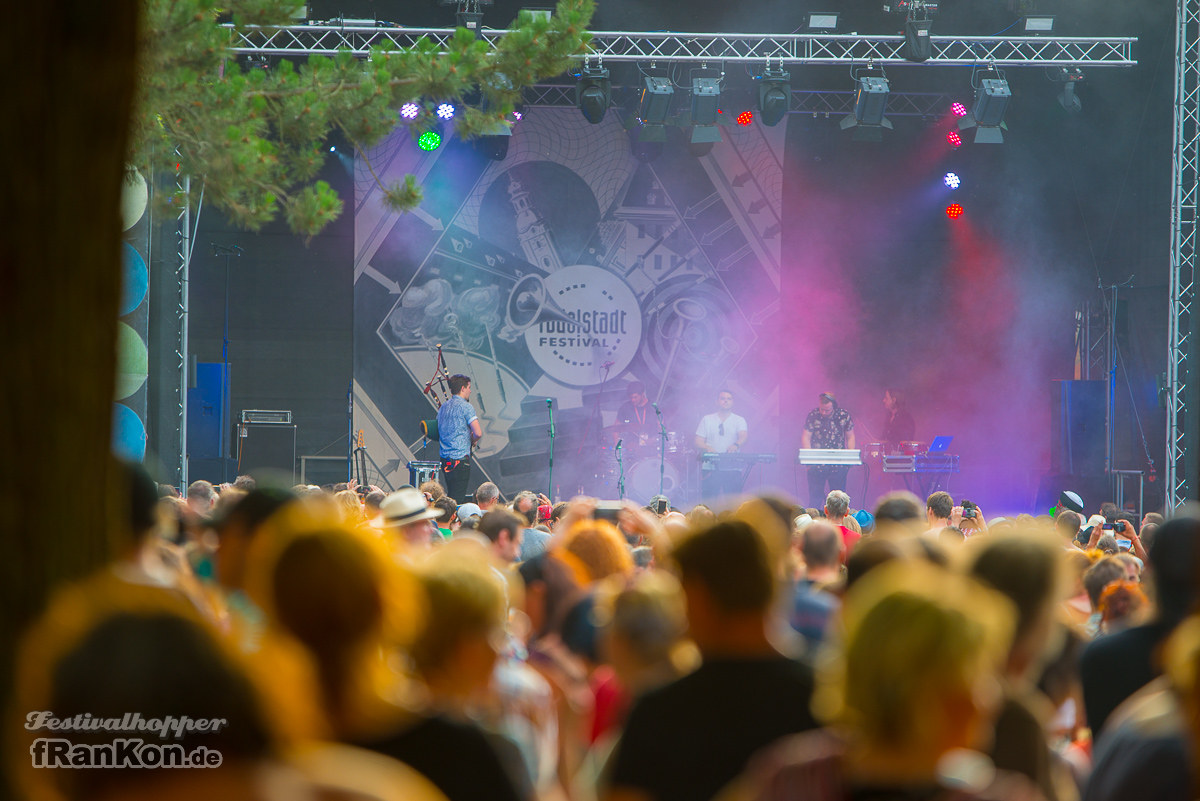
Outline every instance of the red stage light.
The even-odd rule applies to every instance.
[[[957,219],[963,214],[964,210],[961,204],[956,203],[946,207],[946,214],[951,219]]]
[[[947,141],[952,147],[957,148],[962,145],[962,139],[957,131],[949,131],[946,136]]]
[[[753,115],[751,111],[747,110],[740,113],[737,117],[738,124],[744,126],[750,125],[753,120]]]

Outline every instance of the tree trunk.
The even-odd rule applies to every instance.
[[[0,193],[0,339],[6,348],[0,409],[0,680],[6,710],[23,715],[26,710],[9,710],[14,648],[21,631],[42,608],[50,592],[65,581],[85,574],[105,562],[118,518],[113,502],[115,473],[109,466],[116,356],[115,345],[120,273],[120,200],[135,84],[136,34],[141,2],[98,3],[93,0],[45,0],[22,6],[13,42],[3,52],[6,120],[0,142],[4,189]]]

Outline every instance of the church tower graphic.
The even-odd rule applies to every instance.
[[[547,273],[553,272],[563,266],[552,237],[551,232],[531,204],[529,193],[510,173],[509,193],[516,215],[515,223],[519,241],[529,262]]]

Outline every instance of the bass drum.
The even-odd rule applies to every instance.
[[[626,475],[626,497],[644,506],[648,504],[653,497],[659,494],[660,484],[660,460],[656,457],[648,457],[636,461]],[[678,491],[681,485],[681,477],[675,466],[668,461],[664,465],[664,471],[661,478],[662,493],[674,503],[679,502]]]

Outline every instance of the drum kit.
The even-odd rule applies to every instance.
[[[624,466],[624,497],[644,505],[661,492],[673,501],[679,500],[682,494],[686,494],[689,460],[695,461],[695,451],[688,447],[683,434],[668,431],[665,440],[661,436],[652,438],[648,445],[641,446],[624,444],[621,458]],[[620,491],[620,466],[615,449],[611,446],[603,448],[603,467],[594,475],[595,485],[589,492],[598,496],[617,498]],[[660,441],[664,445],[660,453]]]

